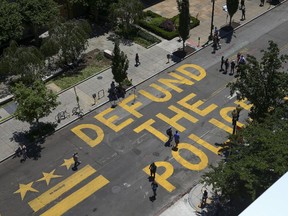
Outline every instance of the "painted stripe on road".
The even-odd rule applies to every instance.
[[[36,212],[58,198],[66,192],[87,178],[91,175],[97,171],[92,167],[90,165],[86,165],[86,166],[79,170],[74,174],[70,176],[53,187],[36,198],[28,203],[32,209]]]
[[[81,202],[90,196],[98,190],[110,182],[106,178],[101,175],[100,175],[78,190],[70,195],[42,214],[40,215],[43,216],[49,216],[53,215],[54,216],[58,216],[62,215],[73,207]]]

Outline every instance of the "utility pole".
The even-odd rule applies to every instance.
[[[209,41],[213,39],[213,35],[214,21],[214,16],[215,4],[215,0],[211,0],[212,2],[212,12],[211,21],[211,25],[210,34],[208,39]]]

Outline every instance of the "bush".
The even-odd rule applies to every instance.
[[[176,30],[174,22],[168,19],[166,20],[159,25],[159,27],[169,32],[175,31]]]
[[[172,31],[165,30],[160,27],[160,25],[166,21],[166,26],[167,24],[167,20],[170,20],[168,19],[163,17],[149,10],[144,13],[144,18],[143,18],[139,21],[139,25],[144,28],[156,34],[165,39],[170,40],[178,36],[179,36],[178,30],[177,29],[179,25],[179,15],[177,15],[170,19],[173,23],[176,28]],[[190,27],[191,29],[199,25],[200,21],[196,18],[191,16],[191,22]]]

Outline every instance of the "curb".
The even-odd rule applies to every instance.
[[[125,91],[127,92],[137,86],[158,75],[164,71],[174,66],[180,62],[197,53],[212,43],[212,41],[207,44],[207,45],[203,47],[201,46],[200,48],[181,59],[180,60],[179,62],[175,62],[171,65],[156,73],[143,80],[137,84],[130,87]],[[55,130],[54,133],[60,130],[74,122],[90,113],[96,109],[108,103],[110,101],[108,100],[107,100],[96,106],[89,111],[85,113],[82,117],[78,117],[66,123]],[[288,1],[288,0],[285,0],[264,12],[260,14],[248,21],[233,29],[234,32],[247,24],[251,22],[270,11]],[[91,78],[95,76],[97,76],[112,67],[110,66],[105,69],[101,70],[98,74],[93,75],[85,79],[74,85],[69,88],[59,92],[57,95],[69,90]],[[1,160],[0,159],[0,163],[1,163],[7,160],[15,155],[15,151],[14,153]],[[4,121],[5,122],[15,117],[12,117]],[[184,193],[179,199],[183,196],[188,192]],[[49,136],[49,135],[42,137],[45,138]],[[175,200],[170,206],[174,203],[176,202]]]

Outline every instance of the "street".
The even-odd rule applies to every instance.
[[[278,44],[282,54],[288,54],[288,20],[287,6],[278,8],[253,21],[235,32],[231,43],[227,44],[222,40],[222,49],[216,51],[216,54],[211,54],[213,48],[207,47],[170,68],[137,86],[135,91],[129,91],[114,110],[109,103],[105,105],[52,135],[47,138],[42,144],[41,156],[38,160],[28,159],[22,164],[17,157],[3,162],[0,167],[0,216],[27,215],[124,215],[128,216],[137,215],[158,215],[178,197],[189,191],[192,187],[198,183],[203,173],[208,170],[208,166],[217,163],[222,157],[218,155],[219,145],[227,140],[228,133],[232,133],[232,126],[231,111],[239,104],[244,108],[237,126],[243,126],[250,106],[247,101],[236,102],[236,95],[231,96],[225,85],[235,77],[219,72],[221,55],[235,60],[238,52],[260,56],[260,50],[267,48],[268,40],[272,40]],[[153,161],[157,165],[156,180],[158,184],[156,200],[149,200],[153,193],[149,179],[150,172],[148,168]],[[171,125],[174,134],[177,129],[180,134],[180,142],[176,150],[166,144],[168,138],[166,131]],[[81,163],[76,171],[72,169],[74,163],[72,156],[74,152],[78,152]]]

